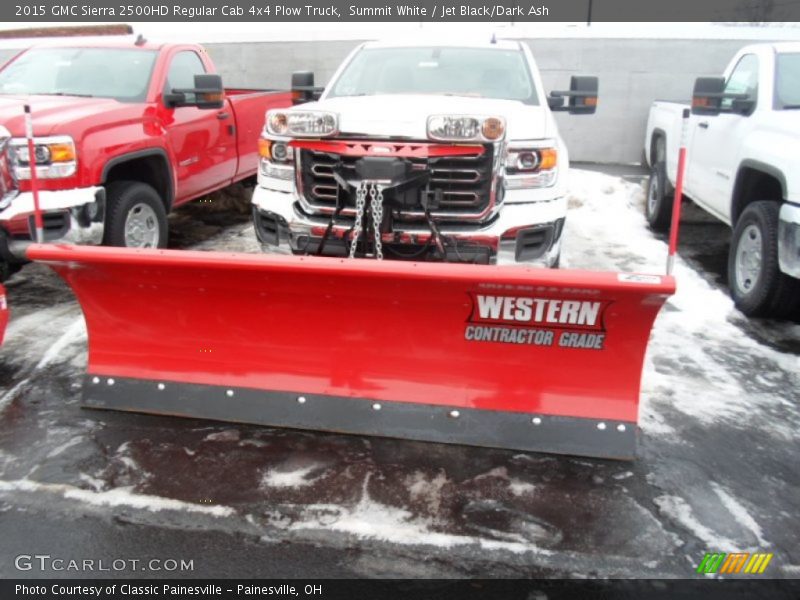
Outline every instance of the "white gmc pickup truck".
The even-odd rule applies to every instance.
[[[594,113],[597,103],[597,78],[572,76],[570,90],[546,95],[531,50],[522,42],[488,40],[484,43],[366,43],[357,47],[339,68],[324,91],[313,87],[313,73],[294,73],[291,84],[299,103],[291,108],[269,111],[260,145],[261,165],[253,198],[253,217],[258,238],[265,250],[279,245],[299,254],[484,263],[507,260],[550,267],[558,266],[566,209],[567,150],[560,137],[551,111],[561,110],[576,114]]]
[[[702,208],[733,228],[728,261],[728,282],[736,306],[748,316],[790,317],[800,311],[800,42],[749,45],[734,55],[722,78],[700,78],[696,81],[686,135],[687,161],[683,194]],[[657,101],[650,109],[644,153],[651,168],[645,214],[652,228],[663,231],[669,228],[684,110],[690,106],[678,103]]]

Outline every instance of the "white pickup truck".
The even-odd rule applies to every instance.
[[[572,76],[570,91],[545,93],[531,50],[523,42],[488,40],[483,43],[364,43],[346,58],[324,90],[314,88],[312,72],[294,73],[291,83],[299,105],[269,112],[260,145],[261,165],[253,198],[253,217],[258,238],[265,250],[279,245],[299,254],[488,263],[504,259],[549,267],[558,266],[565,215],[568,156],[551,111],[561,110],[576,114],[594,113],[597,103],[597,78]]]
[[[687,162],[683,194],[702,208],[733,228],[728,263],[728,282],[736,306],[748,316],[790,317],[800,311],[800,42],[749,45],[734,55],[722,78],[699,78],[695,85],[690,116],[686,130]],[[679,103],[656,101],[650,111],[645,142],[645,154],[651,169],[645,214],[652,228],[663,231],[669,228],[682,124],[682,112],[690,106]]]

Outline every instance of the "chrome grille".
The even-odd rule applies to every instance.
[[[428,170],[431,175],[430,186],[432,190],[442,190],[441,208],[433,212],[434,216],[445,214],[453,217],[476,217],[485,213],[490,201],[492,179],[493,145],[486,145],[482,156],[454,156],[427,158],[409,158],[415,170]],[[341,163],[341,173],[347,181],[356,181],[355,164],[360,157],[334,154],[303,149],[299,155],[301,186],[306,201],[312,209],[329,212],[336,207],[337,185],[333,175],[333,168]],[[354,196],[344,198],[344,209],[353,208],[355,204]]]

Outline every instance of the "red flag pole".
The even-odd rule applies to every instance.
[[[683,192],[683,187],[686,164],[688,129],[690,114],[690,109],[684,109],[682,117],[681,136],[676,178],[669,242],[669,245],[666,274],[671,275],[673,271],[675,256],[677,252],[678,236],[681,213],[681,204]]]
[[[28,149],[28,162],[30,170],[30,176],[31,188],[34,204],[35,236],[35,242],[40,243],[44,242],[43,231],[43,219],[39,201],[38,178],[37,173],[32,118],[30,105],[26,104],[24,107],[26,134]]]

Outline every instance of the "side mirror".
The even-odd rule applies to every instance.
[[[696,79],[692,97],[692,113],[697,115],[716,116],[723,112],[727,112],[745,115],[749,115],[754,109],[756,104],[756,99],[745,93],[725,93],[726,81],[721,77],[702,77]],[[729,107],[723,107],[723,100],[731,100]]]
[[[221,76],[214,74],[200,74],[194,76],[194,88],[186,89],[175,89],[164,95],[164,103],[171,108],[183,106],[194,106],[201,109],[221,109],[224,105],[224,91]]]
[[[572,114],[594,114],[598,103],[598,97],[599,81],[597,77],[591,76],[571,76],[570,91],[552,91],[548,99],[548,105],[552,111],[566,111]],[[564,105],[564,98],[568,98],[568,103]]]
[[[721,113],[721,103],[724,95],[725,79],[721,77],[701,77],[696,79],[693,90],[691,108],[692,114],[710,116],[715,116]]]
[[[312,101],[319,99],[323,89],[314,86],[314,74],[310,71],[299,71],[292,73],[291,79],[291,88],[293,99],[293,104],[299,104]]]

